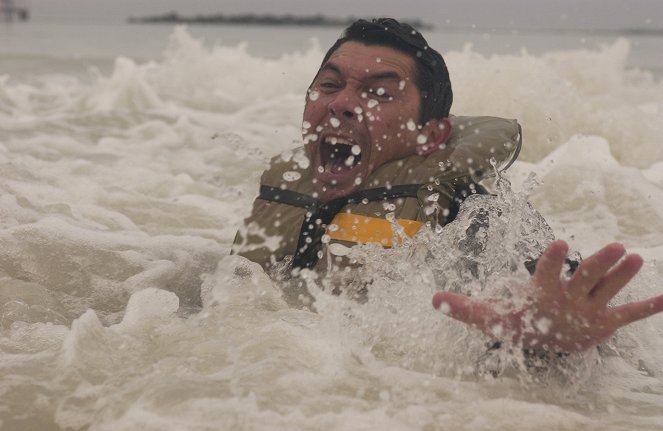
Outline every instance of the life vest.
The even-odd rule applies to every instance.
[[[377,242],[383,246],[391,246],[395,228],[401,235],[412,236],[424,225],[432,227],[449,223],[456,214],[460,201],[470,193],[486,192],[479,182],[510,166],[516,160],[522,144],[521,131],[518,121],[493,117],[467,117],[451,116],[452,132],[446,144],[426,157],[415,155],[383,164],[372,173],[358,192],[323,204],[313,197],[312,173],[303,146],[273,158],[268,169],[262,174],[260,193],[254,202],[251,214],[246,218],[233,243],[232,251],[262,265],[266,269],[292,255],[292,267],[297,268],[312,268],[323,254],[322,248],[327,244],[340,243],[345,244]]]

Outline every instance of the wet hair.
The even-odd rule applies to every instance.
[[[389,47],[405,53],[415,60],[416,68],[415,83],[419,89],[421,97],[420,112],[420,123],[424,124],[431,119],[439,119],[448,117],[452,103],[453,95],[448,70],[441,54],[429,46],[424,37],[410,25],[391,18],[378,18],[370,21],[359,19],[346,28],[341,36],[327,52],[322,62],[322,67],[336,50],[343,44],[350,41],[355,41],[367,45],[377,45]]]

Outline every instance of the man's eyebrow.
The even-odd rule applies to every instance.
[[[340,69],[334,64],[330,62],[327,62],[326,64],[321,67],[319,73],[321,73],[325,71],[331,71],[336,73],[339,74],[341,73]]]
[[[394,71],[383,71],[370,74],[365,78],[370,81],[389,80],[395,80],[399,81],[403,79],[401,75]],[[318,75],[323,72],[328,71],[341,75],[342,74],[340,68],[332,62],[329,62],[322,66]]]
[[[368,80],[376,81],[381,80],[398,80],[398,81],[402,80],[402,79],[401,75],[396,72],[392,71],[385,71],[383,72],[379,72],[368,76]]]

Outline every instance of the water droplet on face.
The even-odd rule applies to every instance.
[[[373,108],[379,104],[379,102],[378,101],[374,99],[370,99],[368,102],[368,108]]]
[[[398,86],[400,91],[404,90],[406,84],[405,80],[400,80]]]
[[[337,128],[340,126],[340,120],[334,117],[333,116],[330,120],[330,123],[332,127]]]
[[[415,131],[416,130],[416,126],[415,122],[411,119],[410,118],[406,124],[407,129],[411,131]]]
[[[316,134],[309,134],[305,136],[303,140],[303,143],[306,144],[309,142],[313,142],[317,141],[318,137],[318,135]]]
[[[312,90],[309,94],[309,99],[312,101],[316,101],[319,97],[320,93],[318,91]]]
[[[376,60],[377,63],[381,63],[381,58],[379,57],[377,57]]]
[[[303,121],[302,126],[302,128],[306,130],[310,128],[311,127],[311,123],[307,121]]]
[[[322,166],[318,166],[317,170],[319,173],[323,173],[324,171],[324,167]]]
[[[362,183],[362,179],[360,177],[356,177],[354,181],[355,185],[360,185]]]
[[[363,113],[363,111],[361,107],[358,106],[354,108],[354,112],[359,115]]]
[[[417,144],[421,145],[426,143],[427,142],[427,138],[425,135],[421,134],[420,133],[417,137]]]
[[[385,93],[385,89],[381,87],[377,89],[376,94],[380,96],[383,96]]]
[[[361,150],[360,146],[355,144],[355,145],[352,146],[351,151],[353,155],[357,155],[361,154]]]

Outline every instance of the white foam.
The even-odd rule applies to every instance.
[[[473,377],[486,340],[476,332],[433,310],[430,301],[441,267],[426,266],[427,249],[414,242],[375,260],[381,267],[359,275],[374,282],[365,305],[318,290],[325,280],[309,278],[319,313],[288,308],[277,286],[259,267],[241,258],[227,255],[236,229],[258,191],[258,177],[272,155],[301,144],[301,114],[307,87],[324,53],[315,43],[306,51],[267,59],[249,54],[245,46],[210,45],[178,27],[172,34],[163,55],[150,62],[118,57],[109,72],[91,72],[85,76],[47,73],[0,77],[0,278],[5,283],[0,349],[3,379],[0,388],[11,400],[0,419],[9,428],[171,429],[252,428],[381,429],[540,429],[615,428],[604,420],[607,412],[617,425],[635,428],[660,428],[661,345],[661,316],[621,331],[601,365],[588,360],[594,373],[577,372],[578,386],[521,382],[519,376],[483,380]],[[508,171],[516,191],[527,194],[553,227],[557,237],[571,239],[572,247],[587,255],[606,242],[620,241],[646,258],[645,270],[617,300],[641,299],[659,292],[663,257],[663,128],[663,84],[646,72],[628,69],[629,43],[619,39],[598,50],[582,49],[539,54],[481,56],[470,48],[445,54],[454,84],[454,114],[517,117],[523,126],[524,145],[520,160]],[[522,281],[521,273],[513,279],[503,278],[494,289]],[[533,170],[543,184],[533,188],[527,178]],[[470,293],[480,293],[479,283],[462,286]],[[367,256],[381,256],[384,251],[368,248]],[[513,245],[513,236],[493,246]],[[308,164],[295,152],[292,163]],[[610,409],[627,401],[631,407]]]

